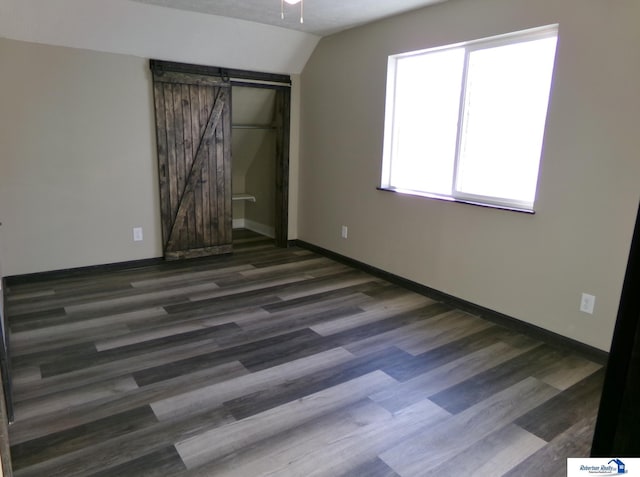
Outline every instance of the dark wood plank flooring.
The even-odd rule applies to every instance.
[[[163,263],[129,270],[85,273],[13,286],[7,291],[7,310],[10,324],[16,420],[9,430],[15,476],[372,476],[466,475],[564,476],[566,457],[587,457],[603,380],[602,366],[575,352],[554,347],[299,248],[276,249],[269,240],[246,231],[238,231],[232,256]]]

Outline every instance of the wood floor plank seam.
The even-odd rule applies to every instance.
[[[13,359],[16,418],[9,431],[16,477],[131,476],[193,477],[302,476],[413,477],[423,475],[499,475],[522,476],[563,475],[566,457],[587,457],[602,386],[603,367],[579,352],[558,348],[453,307],[305,249],[277,249],[270,240],[247,230],[236,230],[232,255],[168,262],[156,262],[125,269],[69,271],[10,283],[6,305]]]
[[[230,362],[217,367],[211,368],[181,376],[173,380],[161,382],[141,388],[136,385],[134,389],[127,390],[90,401],[83,402],[67,407],[66,414],[62,420],[59,410],[54,410],[50,412],[45,408],[32,417],[19,420],[12,425],[11,433],[12,443],[17,444],[75,427],[91,423],[96,420],[127,411],[148,404],[152,407],[157,418],[160,419],[154,403],[159,400],[171,400],[175,398],[182,401],[182,396],[222,383],[227,383],[249,372],[238,362]],[[192,414],[205,410],[204,406],[199,406]],[[206,409],[219,408],[219,403]],[[169,420],[165,414],[162,420]],[[133,379],[130,375],[128,379]]]

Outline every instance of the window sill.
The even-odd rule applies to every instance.
[[[448,202],[458,203],[494,209],[504,210],[532,215],[536,212],[532,210],[508,206],[477,202],[460,199],[415,191],[411,190],[386,188],[382,187],[376,187],[376,189],[380,191],[396,193],[398,194],[414,196]]]

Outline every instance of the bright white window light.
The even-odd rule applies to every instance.
[[[557,40],[557,25],[465,44],[389,57],[389,66],[382,187],[401,191],[414,192],[445,198],[527,210],[533,210]]]
[[[391,163],[391,182],[407,189],[424,190],[441,194],[450,194],[451,190],[456,142],[458,114],[460,95],[460,80],[462,73],[464,57],[464,49],[452,49],[433,53],[427,56],[422,55],[407,57],[396,64],[395,93],[395,105],[393,129],[392,156],[400,159]],[[430,78],[429,87],[425,87],[425,78]]]

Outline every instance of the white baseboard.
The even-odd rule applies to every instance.
[[[244,228],[266,236],[271,238],[275,238],[275,230],[273,226],[270,226],[253,221],[249,219],[244,219]]]
[[[259,223],[255,221],[248,219],[241,218],[239,219],[233,219],[233,228],[244,228],[255,232],[260,234],[271,238],[275,238],[275,231],[274,227]]]

